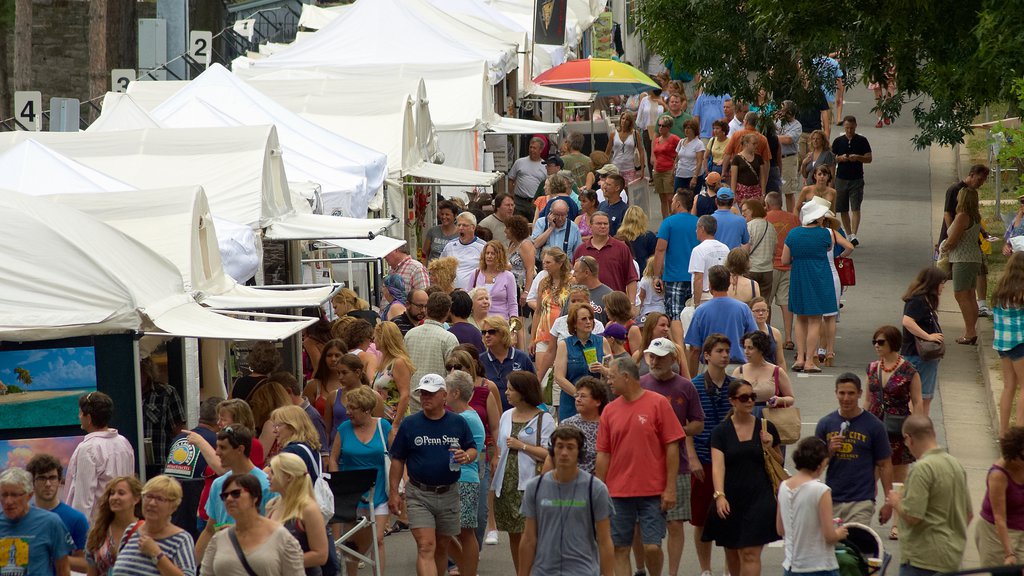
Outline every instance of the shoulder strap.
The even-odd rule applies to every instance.
[[[778,365],[776,365],[773,372],[773,377],[775,385],[775,395],[777,396],[781,394],[780,387],[779,379],[779,375],[780,369]]]
[[[318,477],[322,476],[321,464],[317,456],[314,455],[310,449],[305,443],[301,442],[296,442],[295,444],[303,448],[307,453],[310,457],[312,461],[316,464]]]
[[[126,534],[122,538],[118,548],[118,553],[122,550],[135,532],[144,524],[145,520],[143,519],[133,524]]]
[[[540,447],[541,436],[541,432],[543,421],[543,417],[546,411],[540,410],[538,414],[538,417],[536,433],[536,445]]]
[[[240,561],[248,576],[257,576],[255,572],[249,564],[237,538],[234,526],[228,529],[228,536]]]
[[[382,428],[381,418],[377,418],[377,426],[378,432],[381,438],[383,446],[386,452],[388,448],[386,436],[384,434]]]
[[[593,506],[593,492],[594,474],[590,474],[590,478],[588,486],[588,503],[591,521],[592,529],[592,534],[596,541],[597,536],[596,531],[596,519]]]

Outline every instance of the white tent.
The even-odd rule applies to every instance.
[[[0,242],[11,248],[0,253],[0,283],[5,287],[0,293],[0,340],[42,340],[84,335],[140,331],[204,338],[259,340],[282,340],[308,326],[314,319],[276,322],[247,321],[218,314],[199,305],[183,290],[180,273],[173,264],[115,229],[66,206],[10,191],[0,191],[0,208],[8,221],[0,230]]]
[[[320,184],[325,213],[339,211],[345,216],[365,217],[368,203],[382,185],[386,175],[387,161],[383,153],[367,148],[319,126],[290,111],[247,84],[219,64],[214,64],[172,96],[151,110],[151,116],[167,127],[195,127],[275,124],[284,152],[284,163],[290,179],[306,180]]]
[[[99,131],[106,132],[147,128],[158,128],[166,127],[157,121],[131,98],[125,93],[107,92],[103,98],[100,117],[89,126],[86,131]]]

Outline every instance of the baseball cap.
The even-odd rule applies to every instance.
[[[437,374],[431,374],[427,374],[422,377],[417,388],[418,391],[425,391],[429,393],[435,393],[441,390],[445,390],[446,386],[444,378]]]
[[[663,338],[657,338],[652,341],[649,346],[644,352],[653,354],[659,356],[675,355],[677,351],[675,344],[667,338],[661,337]]]
[[[734,194],[731,188],[727,187],[722,187],[717,191],[716,196],[719,199],[726,200],[730,200],[734,199]]]
[[[604,166],[596,171],[599,175],[619,174],[618,168],[613,164],[605,164]]]
[[[605,328],[602,336],[613,338],[617,340],[626,340],[628,332],[622,324],[616,323],[609,323]]]
[[[564,167],[564,161],[557,155],[551,154],[541,162],[545,165],[554,164],[560,167]]]
[[[722,178],[721,174],[715,172],[711,172],[707,175],[705,180],[707,184],[717,184],[721,182]]]

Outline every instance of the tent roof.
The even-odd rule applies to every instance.
[[[156,120],[143,108],[136,103],[131,97],[124,93],[107,92],[103,99],[100,117],[88,127],[85,131],[100,131],[107,132],[123,130],[132,130],[144,128],[160,128],[164,126]]]
[[[292,209],[276,129],[272,126],[244,126],[227,128],[198,128],[152,129],[90,133],[50,132],[9,132],[0,134],[0,153],[27,140],[37,141],[78,162],[138,188],[150,188],[157,184],[164,186],[202,185],[207,194],[212,212],[216,216],[255,229],[267,225],[275,218],[291,213]]]
[[[152,116],[169,127],[189,127],[275,124],[284,152],[284,162],[290,178],[317,182],[327,198],[345,197],[329,203],[329,209],[342,208],[345,215],[359,217],[365,215],[367,204],[386,177],[387,161],[384,154],[361,145],[323,128],[290,111],[237,77],[221,65],[215,64],[151,111]]]
[[[187,336],[235,339],[282,339],[308,326],[310,321],[256,322],[224,317],[201,307],[183,290],[180,273],[174,265],[151,250],[111,227],[66,206],[3,189],[0,193],[0,207],[8,221],[0,231],[0,242],[19,249],[0,252],[0,282],[5,287],[0,296],[0,338],[7,340],[40,340],[82,335],[138,331],[156,331]]]

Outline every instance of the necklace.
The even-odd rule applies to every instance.
[[[886,373],[893,372],[900,364],[902,360],[902,356],[898,354],[895,361],[891,367],[887,367],[883,357],[880,361],[880,366],[882,371]]]

